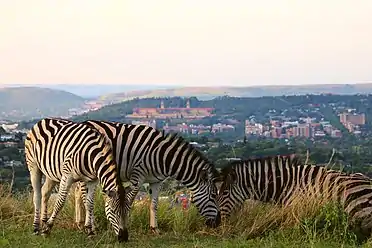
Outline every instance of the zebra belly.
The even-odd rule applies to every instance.
[[[133,169],[132,168],[128,170],[126,166],[124,165],[121,166],[120,177],[121,181],[125,183],[130,181],[130,177],[132,173]],[[160,179],[148,174],[149,175],[145,175],[145,178],[144,183],[155,183],[160,182],[165,180],[167,178],[160,178]]]
[[[40,166],[39,164],[39,168],[45,177],[46,177],[51,180],[56,182],[60,182],[62,175],[62,174],[59,168],[55,168],[54,172],[53,174],[51,169],[47,170],[44,166]]]

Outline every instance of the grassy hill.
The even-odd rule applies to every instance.
[[[185,87],[150,90],[143,90],[129,91],[112,94],[103,95],[98,99],[105,102],[116,103],[137,98],[164,97],[171,97],[176,96],[187,97],[194,96],[205,101],[219,96],[228,95],[228,96],[245,97],[278,96],[286,95],[319,94],[325,93],[340,94],[367,94],[372,93],[372,83],[367,83],[365,84],[334,84],[312,85],[300,85],[292,86],[288,85],[278,86],[263,86],[241,87]]]
[[[71,93],[65,91],[34,87],[12,87],[10,88],[0,88],[0,119],[19,120],[24,120],[49,116],[63,116],[68,113],[68,109],[80,107],[84,104],[85,99]]]

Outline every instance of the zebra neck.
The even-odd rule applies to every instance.
[[[113,168],[117,169],[115,167],[115,166],[105,165],[99,168],[98,169],[97,174],[98,180],[99,180],[103,190],[112,190],[116,188],[117,188],[118,182],[117,184],[118,176],[115,170],[110,169]]]

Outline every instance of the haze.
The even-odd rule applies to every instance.
[[[185,85],[190,86],[245,85],[272,84],[276,85],[371,82],[372,76],[372,14],[372,0],[328,0],[297,1],[271,0],[252,1],[248,0],[186,0],[116,0],[77,0],[52,1],[48,0],[0,0],[0,84],[80,84],[84,83]]]

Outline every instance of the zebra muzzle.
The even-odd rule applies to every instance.
[[[118,235],[118,242],[120,243],[124,241],[125,242],[129,241],[128,240],[128,229],[126,228],[122,229],[120,229]]]
[[[213,219],[211,218],[206,220],[206,225],[211,228],[215,228],[218,227],[221,222],[221,216],[219,212],[218,212],[217,216]]]

